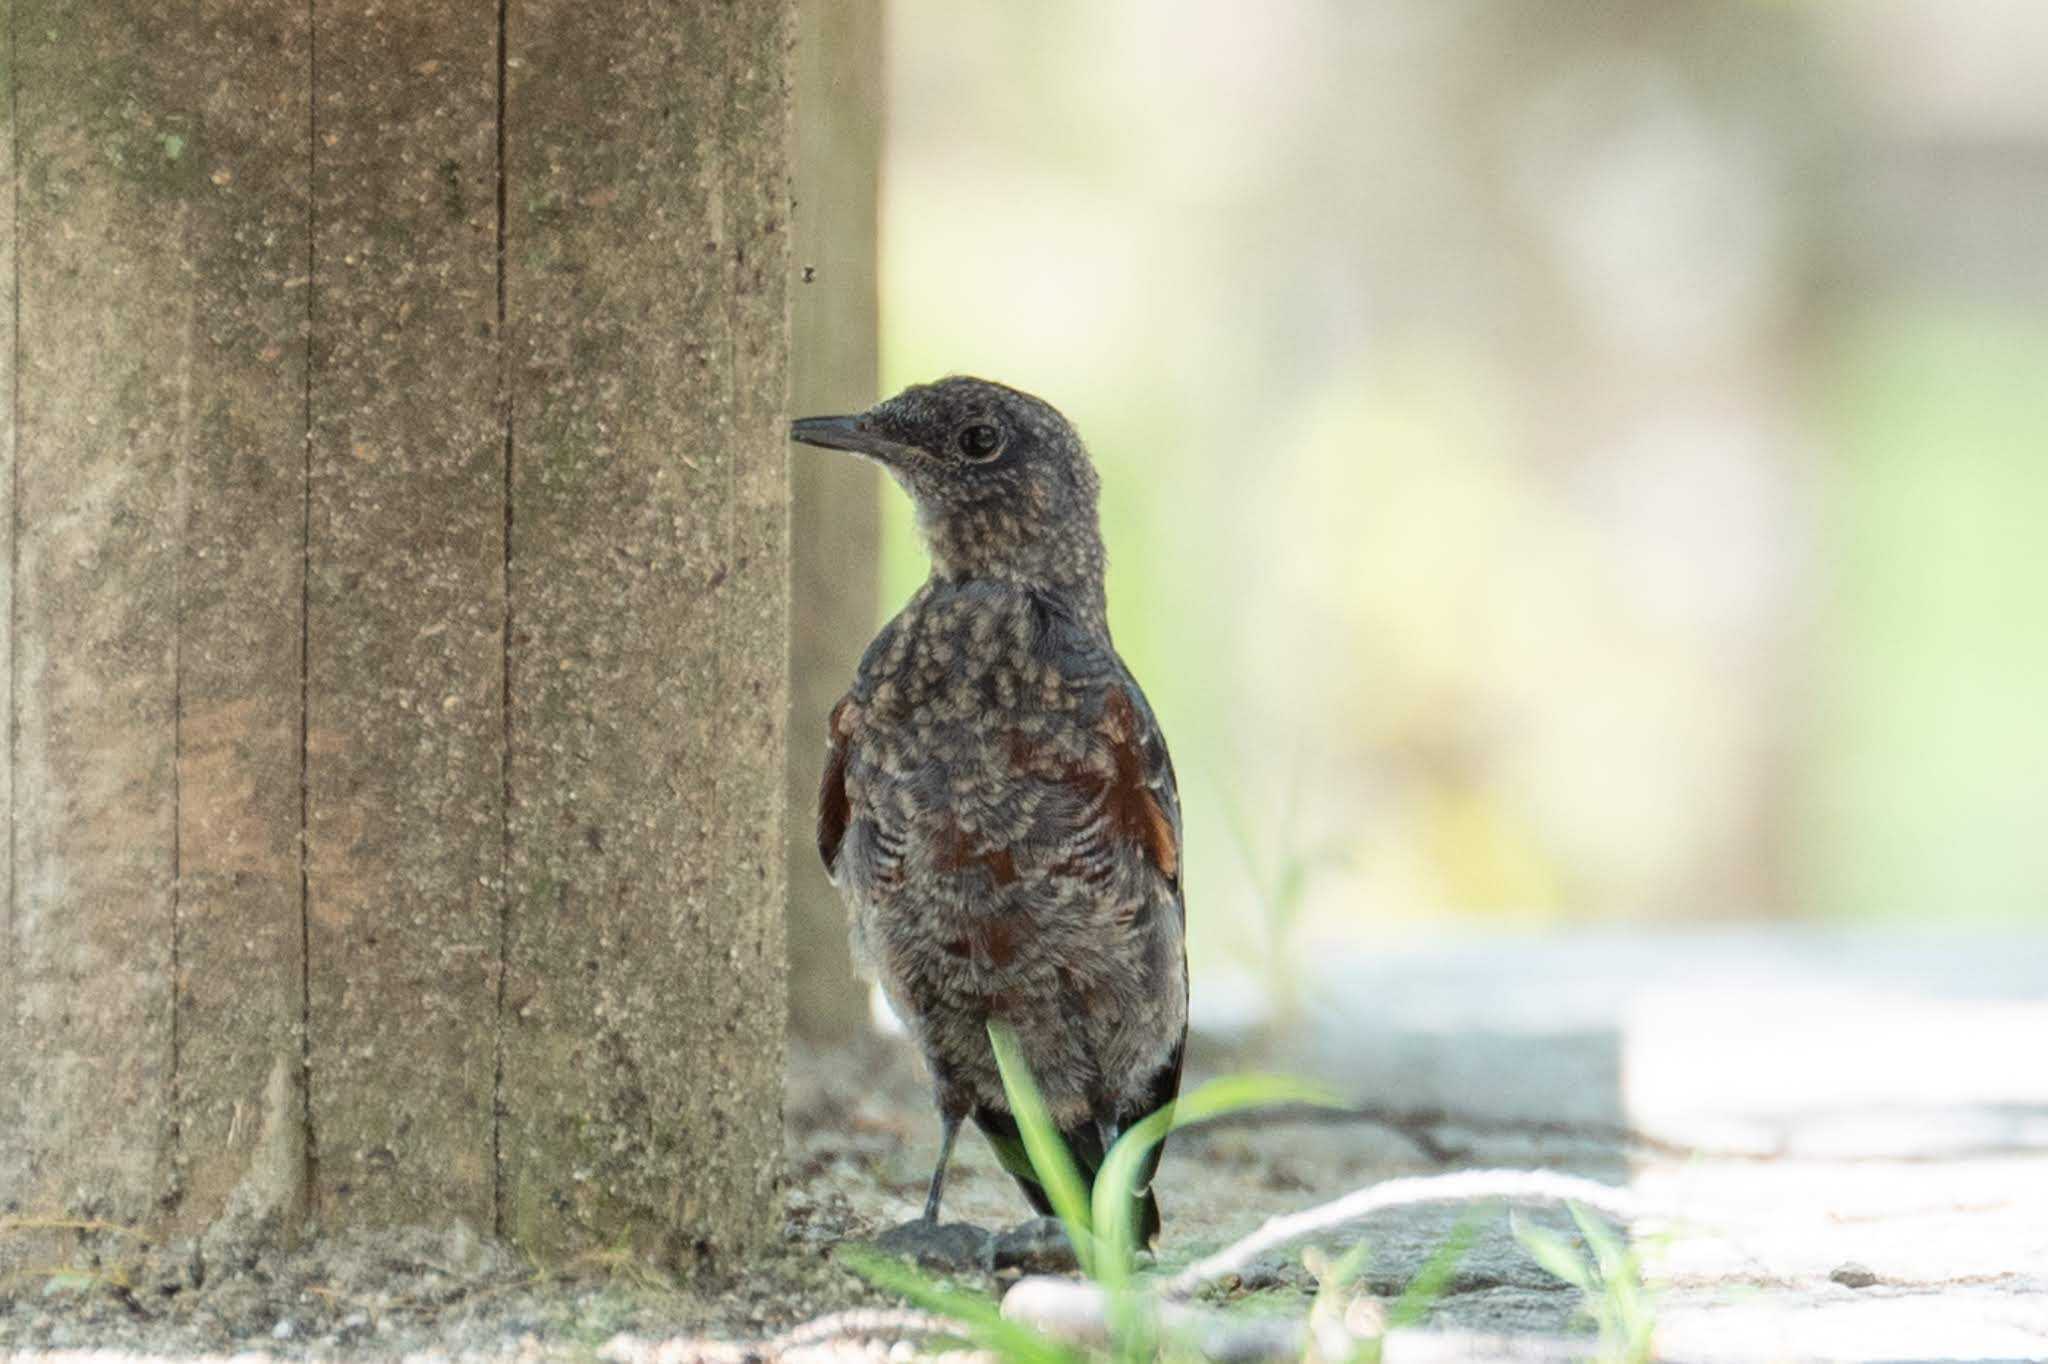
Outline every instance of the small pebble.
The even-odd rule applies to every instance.
[[[290,1318],[281,1318],[272,1329],[271,1334],[274,1339],[281,1340],[291,1339],[295,1333],[295,1326]]]
[[[1856,1262],[1847,1262],[1836,1268],[1829,1276],[1833,1282],[1854,1289],[1860,1289],[1875,1285],[1878,1281],[1878,1276],[1868,1267]]]

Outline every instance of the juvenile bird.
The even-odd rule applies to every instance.
[[[1148,701],[1114,649],[1107,624],[1097,476],[1081,439],[1057,410],[1035,397],[982,379],[955,377],[912,388],[858,415],[805,418],[792,424],[793,440],[866,457],[882,465],[911,497],[931,558],[931,576],[865,651],[851,689],[832,711],[817,827],[819,855],[850,910],[855,951],[924,1050],[943,1130],[921,1222],[936,1226],[948,1162],[963,1118],[971,1116],[1039,1214],[1052,1212],[1010,1113],[986,1032],[992,1018],[1013,1028],[1060,1132],[1090,1181],[1120,1132],[1178,1095],[1187,1015],[1180,813],[1173,767]],[[1142,1244],[1155,1240],[1161,1218],[1150,1184],[1156,1149],[1135,1195]]]

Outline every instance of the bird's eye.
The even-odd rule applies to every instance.
[[[959,450],[967,459],[979,461],[986,460],[998,453],[1002,446],[1002,434],[998,427],[989,423],[975,423],[963,427],[956,436],[955,441]]]

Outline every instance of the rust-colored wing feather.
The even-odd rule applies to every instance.
[[[1108,742],[1115,770],[1106,793],[1106,807],[1116,833],[1139,847],[1177,892],[1180,881],[1180,831],[1172,771],[1155,723],[1124,685],[1112,685],[1105,699],[1097,728]]]
[[[847,695],[835,705],[828,723],[828,758],[821,782],[817,818],[817,847],[828,875],[833,875],[839,849],[850,821],[851,811],[845,784],[850,742],[857,720],[857,712],[852,695]]]

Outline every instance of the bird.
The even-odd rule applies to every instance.
[[[1096,469],[1076,429],[1047,401],[987,379],[956,375],[909,388],[857,414],[794,420],[791,439],[878,463],[909,496],[930,557],[930,576],[865,649],[851,686],[830,712],[817,818],[818,854],[848,909],[854,953],[924,1053],[940,1121],[940,1146],[919,1225],[937,1228],[948,1165],[963,1121],[971,1118],[1041,1218],[1054,1212],[1011,1114],[987,1032],[992,1019],[1012,1029],[1053,1120],[1090,1187],[1109,1149],[1129,1126],[1173,1103],[1179,1093],[1188,1018],[1181,812],[1176,777],[1156,714],[1110,639]],[[1140,1171],[1131,1212],[1142,1247],[1161,1232],[1154,1146]]]

